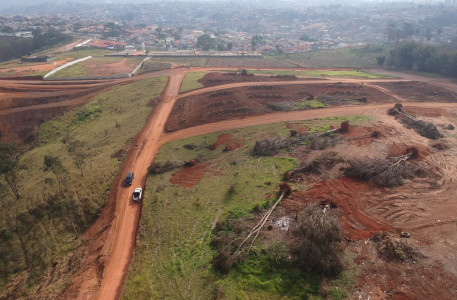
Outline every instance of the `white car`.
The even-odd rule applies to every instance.
[[[142,196],[142,189],[140,188],[136,188],[133,193],[132,195],[133,199],[133,201],[140,202],[141,202]]]

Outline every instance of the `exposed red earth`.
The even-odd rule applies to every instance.
[[[295,121],[336,116],[369,115],[380,123],[375,127],[381,131],[382,138],[377,142],[362,143],[347,141],[349,146],[341,150],[342,154],[356,151],[360,147],[365,147],[363,154],[371,155],[377,151],[381,153],[398,153],[411,143],[419,148],[422,156],[417,162],[431,168],[436,179],[436,188],[430,188],[428,182],[419,180],[413,184],[390,190],[375,189],[367,184],[344,179],[317,183],[308,191],[294,195],[284,202],[284,208],[295,209],[305,204],[311,198],[318,201],[328,201],[343,210],[342,223],[347,239],[357,241],[353,247],[359,262],[372,262],[373,269],[363,269],[357,283],[357,293],[364,295],[379,295],[378,299],[422,299],[433,297],[425,284],[430,280],[430,287],[435,288],[441,300],[456,294],[457,261],[453,254],[457,248],[457,220],[454,215],[457,208],[454,195],[457,191],[455,184],[457,171],[455,150],[443,151],[433,148],[430,141],[405,128],[392,117],[386,116],[386,110],[393,105],[386,100],[394,98],[403,102],[416,101],[405,94],[393,92],[377,81],[343,79],[294,81],[287,82],[239,83],[200,89],[178,96],[180,85],[186,70],[176,69],[153,74],[172,75],[158,107],[154,111],[142,131],[133,142],[136,147],[131,147],[120,173],[112,186],[109,198],[100,217],[83,236],[87,245],[86,255],[79,271],[73,276],[72,285],[61,295],[60,299],[115,299],[119,297],[133,251],[142,206],[130,201],[132,189],[145,184],[148,167],[162,144],[170,141],[225,130],[278,122],[287,122],[292,129],[296,130]],[[164,134],[165,125],[177,99],[223,91],[233,88],[247,89],[255,85],[287,86],[334,84],[340,82],[349,85],[359,85],[363,83],[386,103],[369,102],[363,105],[334,107],[311,110],[270,113],[266,111],[258,115],[239,118],[235,114],[226,120],[191,127]],[[408,266],[400,263],[386,263],[378,258],[371,242],[365,239],[377,231],[386,231],[395,234],[401,231],[409,231],[412,236],[411,240],[429,259],[410,267],[410,271],[421,275],[411,275],[408,280]],[[405,110],[430,118],[436,118],[436,122],[457,124],[456,116],[457,103],[420,102],[404,104]],[[77,82],[59,83],[17,83],[7,80],[4,85],[0,81],[0,93],[22,93],[34,84],[41,90],[60,92],[61,88],[70,87],[77,89],[81,86]],[[194,171],[203,176],[205,171],[204,165],[197,165],[176,172],[176,179],[184,178]],[[120,187],[120,181],[128,171],[134,171],[136,176],[131,188]],[[11,102],[0,109],[0,116],[19,112],[23,107],[11,107]],[[23,111],[40,111],[43,104],[56,109],[56,103],[31,104]],[[349,138],[372,130],[356,127],[345,136]],[[105,88],[107,83],[95,81],[89,84],[91,88]],[[448,136],[444,141],[453,147],[457,147],[457,142]],[[122,83],[143,78],[149,75],[142,75],[134,79],[119,80],[114,83]],[[442,280],[442,287],[437,286],[435,275]],[[221,138],[220,144],[224,144],[227,137]],[[420,288],[413,289],[415,281]],[[381,82],[396,82],[389,79]],[[375,85],[383,88],[374,90]],[[7,111],[15,108],[19,111]]]

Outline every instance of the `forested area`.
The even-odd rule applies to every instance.
[[[41,50],[45,48],[51,47],[59,43],[70,39],[71,38],[56,30],[51,30],[45,33],[43,33],[38,30],[33,32],[33,38],[2,37],[0,37],[0,61],[4,61],[12,59],[19,58],[26,55],[30,55],[35,52]]]
[[[424,72],[439,74],[453,77],[457,77],[457,48],[431,45],[415,42],[408,42],[397,46],[392,50],[390,52],[386,62],[387,67],[394,68],[405,69]]]

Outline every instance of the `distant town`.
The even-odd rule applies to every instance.
[[[444,3],[427,5],[410,3],[370,3],[354,5],[341,5],[337,4],[317,6],[274,9],[237,2],[202,3],[199,7],[186,2],[176,5],[172,3],[135,5],[131,4],[87,4],[83,5],[69,4],[45,5],[7,9],[0,18],[0,36],[10,36],[24,38],[32,38],[34,33],[54,30],[85,38],[86,43],[77,45],[82,48],[88,47],[124,51],[125,55],[180,56],[209,55],[230,56],[247,55],[258,56],[264,54],[287,53],[297,53],[323,49],[332,49],[358,46],[368,44],[393,43],[406,39],[435,44],[451,44],[457,42],[457,24],[454,17],[457,13],[456,1],[447,1]]]

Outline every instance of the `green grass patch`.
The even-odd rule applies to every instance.
[[[121,299],[211,299],[218,288],[222,285],[227,299],[286,299],[319,298],[317,293],[319,282],[315,277],[290,267],[271,269],[263,251],[254,251],[248,260],[234,269],[225,277],[213,269],[211,261],[215,251],[209,244],[213,236],[211,230],[214,222],[228,218],[250,217],[254,208],[259,206],[266,207],[272,204],[276,199],[284,171],[292,169],[296,166],[296,160],[288,157],[286,152],[274,157],[257,157],[250,155],[255,141],[269,135],[285,137],[290,133],[284,122],[210,134],[172,142],[162,146],[155,159],[158,164],[168,161],[186,161],[198,157],[210,168],[199,183],[190,190],[171,183],[170,178],[176,170],[161,174],[148,176],[136,249],[128,272]],[[370,118],[363,116],[318,119],[296,122],[309,127],[313,132],[327,129],[332,125],[339,125],[342,120],[349,120],[353,124],[362,124]],[[212,151],[209,146],[216,142],[218,135],[226,133],[246,143],[243,147],[227,152],[223,151],[223,145]],[[193,147],[183,147],[192,143]]]
[[[185,77],[181,86],[180,93],[185,93],[185,92],[201,88],[204,86],[197,81],[199,80],[207,74],[207,72],[189,72],[191,73],[187,73]]]
[[[81,58],[83,58],[89,56],[97,57],[98,56],[103,56],[106,54],[113,54],[119,51],[110,50],[96,49],[86,49],[84,50],[73,50],[58,54],[56,57],[58,60],[70,58],[75,60]]]
[[[376,57],[381,56],[388,56],[389,48],[377,45],[370,45],[361,47],[329,50],[324,50],[312,51],[304,53],[288,54],[283,54],[272,56],[272,58],[281,59],[303,67],[322,68],[369,68],[378,67]]]
[[[0,214],[0,260],[10,263],[0,264],[0,274],[12,275],[28,268],[32,274],[27,284],[31,286],[38,281],[44,270],[61,257],[81,244],[80,234],[96,219],[105,203],[109,189],[118,172],[126,152],[132,140],[144,125],[153,108],[149,104],[152,99],[159,96],[167,83],[167,77],[161,77],[142,80],[129,84],[116,86],[94,97],[89,103],[42,124],[40,128],[36,146],[31,150],[23,154],[20,159],[21,198],[16,201],[7,189],[0,189],[1,207]],[[62,192],[53,173],[43,171],[44,155],[51,155],[59,158],[68,173],[64,175]],[[86,157],[82,177],[68,150],[69,145],[75,140],[80,141]],[[7,207],[12,218],[7,217]]]
[[[224,294],[227,299],[320,299],[319,294],[319,279],[309,273],[303,272],[295,267],[290,263],[276,264],[269,259],[267,249],[258,248],[253,248],[247,260],[232,270],[225,278],[218,280],[216,284],[224,287]]]
[[[170,63],[162,62],[150,61],[152,60],[148,60],[144,62],[141,69],[140,69],[138,74],[142,74],[150,72],[152,72],[169,69],[171,68],[171,64]]]
[[[392,76],[374,73],[365,71],[357,70],[305,70],[301,71],[289,70],[250,70],[249,73],[258,74],[284,75],[304,76],[319,77],[334,77],[357,78],[370,79],[391,78]]]

